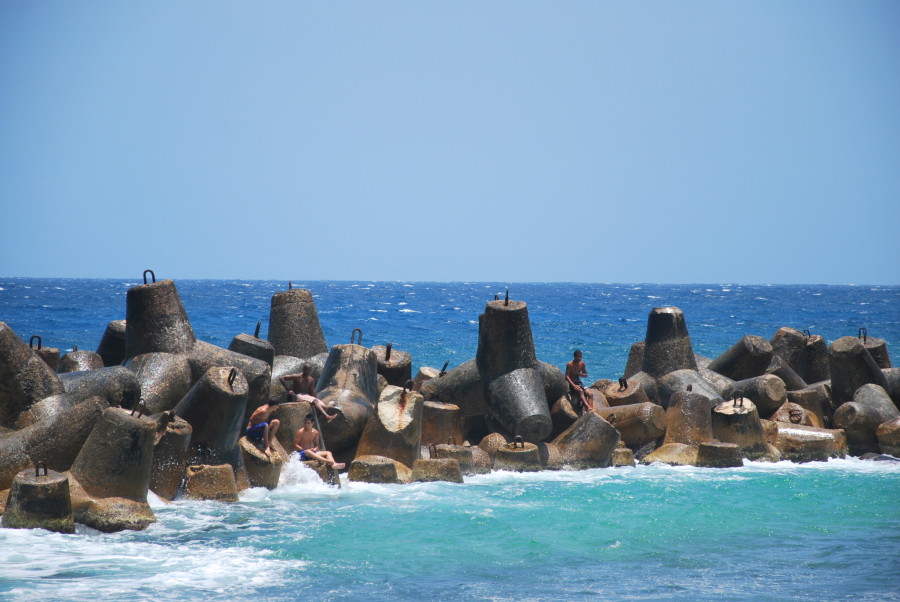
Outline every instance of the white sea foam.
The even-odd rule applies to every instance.
[[[422,313],[418,311],[410,309],[400,309],[399,312],[402,313]]]

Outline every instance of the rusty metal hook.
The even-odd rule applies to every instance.
[[[48,470],[45,462],[41,461],[35,463],[35,477],[44,476],[48,476]],[[44,474],[40,476],[40,469],[43,468]]]
[[[233,367],[232,367],[228,377],[227,381],[229,388],[233,390],[233,384],[236,378],[237,374],[237,369]]]
[[[77,345],[73,345],[73,349],[72,350],[73,352],[77,352],[78,350],[78,349]]]
[[[735,396],[733,399],[733,407],[739,407],[743,408],[744,406],[744,400],[743,396]]]
[[[29,345],[29,346],[33,348],[33,343],[36,338],[38,342],[38,346],[37,349],[41,351],[42,345],[42,338],[38,335],[34,335],[30,338]]]
[[[261,320],[258,320],[255,329],[254,334],[254,338],[259,338],[259,336],[261,325]]]
[[[351,336],[350,343],[354,345],[354,338],[358,332],[358,339],[356,344],[361,345],[362,341],[362,331],[360,328],[356,328],[351,332]]]
[[[504,305],[504,306],[508,306],[509,304],[509,290],[507,286],[506,291]]]
[[[386,345],[385,356],[385,362],[390,361],[391,354],[392,348],[392,343],[388,342]]]
[[[446,368],[447,368],[449,364],[449,360],[446,360],[439,373],[438,378],[439,378],[443,377],[446,373]]]
[[[412,380],[407,380],[404,384],[404,390],[412,390],[414,386],[414,381]]]
[[[688,392],[692,392],[692,384],[688,384],[686,388],[687,393]]]
[[[515,449],[520,446],[523,450],[525,448],[524,441],[523,437],[520,435],[518,435],[514,437],[513,444],[513,449]]]
[[[147,280],[147,276],[148,272],[150,274],[152,278],[152,282],[155,283],[156,281],[155,274],[152,270],[148,269],[143,272],[143,276],[144,284],[148,284]]]
[[[499,294],[495,294],[494,296],[494,300],[496,301],[499,300]]]
[[[798,424],[802,421],[803,412],[798,409],[790,409],[789,412],[789,419],[791,423]]]
[[[809,329],[805,329],[801,332],[805,335],[806,338],[810,338],[812,336]]]
[[[137,411],[137,417],[140,418],[142,417],[147,409],[142,397],[139,401],[131,411],[130,414],[132,417]]]
[[[862,338],[864,345],[867,341],[867,330],[865,327],[861,327],[858,331],[858,338]]]
[[[624,377],[622,377],[618,379],[619,387],[619,392],[625,391],[628,387],[627,379]]]

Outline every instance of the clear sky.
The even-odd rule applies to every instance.
[[[150,268],[161,278],[742,283],[900,284],[900,1],[689,1],[289,1],[156,0],[152,2],[0,0],[0,276],[137,277]]]

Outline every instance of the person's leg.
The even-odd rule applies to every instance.
[[[313,405],[329,422],[335,418],[336,418],[337,414],[329,415],[323,402],[316,397],[306,394],[298,394],[296,399],[305,401]]]
[[[272,442],[275,438],[280,425],[280,421],[278,419],[274,419],[269,422],[266,429],[265,439],[267,452],[272,452]]]
[[[343,469],[346,465],[343,463],[337,463],[334,458],[331,452],[327,451],[313,452],[308,450],[305,452],[307,457],[327,464],[338,470]]]
[[[337,413],[330,415],[327,413],[326,408],[324,404],[319,398],[313,397],[313,403],[326,419],[329,422],[337,417]]]
[[[587,409],[592,412],[594,411],[593,393],[589,389],[584,389],[586,403],[587,405]]]

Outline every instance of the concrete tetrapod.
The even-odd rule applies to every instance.
[[[228,350],[266,362],[271,368],[274,364],[275,353],[274,346],[269,342],[261,339],[257,336],[242,333],[234,337],[229,345]]]
[[[769,365],[766,369],[766,373],[776,376],[784,382],[785,386],[788,391],[793,391],[805,389],[809,386],[794,370],[784,359],[778,356],[773,356]]]
[[[42,399],[65,392],[63,386],[55,372],[5,323],[0,322],[0,427],[13,428],[20,414]]]
[[[125,363],[125,367],[134,373],[140,388],[140,395],[147,412],[152,415],[173,409],[188,392],[193,384],[192,373],[189,361],[185,355],[160,352],[140,354],[130,359]]]
[[[70,483],[74,521],[105,532],[125,530],[143,530],[156,520],[147,500],[152,466],[153,448],[157,423],[149,418],[137,416],[133,412],[119,408],[109,408],[104,411],[78,455],[70,470]]]
[[[770,363],[773,355],[773,349],[771,344],[763,338],[755,335],[746,335],[719,356],[710,362],[707,368],[737,381],[748,379],[763,374]]]
[[[422,428],[423,400],[420,394],[390,384],[383,392],[374,411],[369,417],[361,435],[356,453],[360,456],[377,455],[391,458],[411,467],[420,455],[420,444]]]
[[[833,422],[833,427],[845,429],[850,455],[859,456],[868,453],[878,453],[880,449],[876,432],[877,428],[883,423],[900,416],[900,412],[892,401],[883,387],[872,384],[867,384],[860,387],[855,393],[852,402],[842,404],[834,413]]]
[[[784,382],[776,376],[771,374],[763,374],[763,375],[735,382],[723,391],[724,399],[732,399],[736,397],[744,397],[753,402],[761,416],[767,418],[776,411],[786,400],[786,388]]]
[[[106,399],[110,406],[120,406],[127,409],[132,409],[137,405],[141,397],[141,388],[139,380],[133,372],[122,366],[114,366],[85,371],[74,372],[60,375],[60,381],[63,385],[66,392],[78,399],[83,399],[94,396],[101,396]]]
[[[552,423],[540,368],[536,359],[527,305],[520,301],[496,300],[488,302],[484,313],[479,318],[479,341],[476,356],[476,363],[484,384],[485,399],[493,417],[513,435],[522,437],[527,441],[541,441],[551,434]]]
[[[61,472],[69,470],[101,415],[110,406],[100,397],[93,397],[23,428],[4,435],[0,435],[0,491],[9,488],[16,474],[22,470],[42,462],[49,468]]]
[[[881,452],[896,457],[900,457],[900,415],[879,425],[876,431],[876,436]]]
[[[240,467],[240,456],[237,445],[246,424],[244,420],[248,391],[248,383],[240,371],[231,367],[214,367],[209,369],[174,408],[174,413],[189,423],[192,428],[191,444],[189,450],[189,463],[201,465],[217,465],[228,462],[237,471]]]
[[[848,452],[846,435],[843,430],[823,429],[805,425],[774,422],[774,435],[772,443],[780,453],[783,460],[800,463],[816,461],[825,461],[831,458],[843,458]]]
[[[374,353],[361,345],[352,343],[333,346],[324,367],[317,386],[318,395],[330,412],[337,412],[337,417],[321,425],[321,431],[329,450],[335,452],[351,448],[356,445],[369,417],[373,411],[378,399],[378,392],[376,379],[377,365]]]
[[[727,443],[734,443],[739,446],[744,457],[754,460],[766,457],[772,453],[768,447],[756,407],[750,400],[742,399],[719,403],[713,408],[711,424],[714,438]]]
[[[680,391],[671,396],[670,405],[665,414],[665,435],[664,444],[680,443],[698,447],[701,443],[713,440],[711,415],[714,404],[710,399],[698,393],[684,391]]]
[[[828,351],[831,375],[831,386],[833,398],[837,406],[853,399],[854,394],[858,388],[866,384],[875,384],[887,389],[887,384],[884,374],[861,340],[855,337],[845,336],[834,341]]]
[[[412,476],[412,470],[405,465],[390,458],[379,456],[358,456],[351,462],[348,473],[348,480],[355,481],[373,483],[398,484],[410,483]]]
[[[61,533],[75,533],[75,528],[70,495],[68,475],[62,473],[36,468],[22,471],[16,475],[0,523],[4,528],[38,528]]]
[[[309,290],[289,288],[289,290],[276,293],[272,296],[269,316],[268,341],[272,344],[276,355],[287,355],[299,358],[307,358],[328,351],[312,294]]]
[[[430,459],[420,459],[415,460],[412,467],[412,481],[422,482],[445,481],[459,483],[464,483],[461,469],[458,461],[452,458]]]
[[[658,307],[652,309],[648,317],[642,366],[642,371],[656,378],[677,370],[687,369],[696,370],[697,366],[683,312],[678,307]]]
[[[155,439],[150,484],[149,489],[163,499],[172,500],[176,497],[184,477],[188,461],[188,453],[192,431],[189,423],[183,419],[175,416],[173,411],[153,417],[158,423]]]
[[[114,366],[121,365],[125,360],[125,351],[126,327],[125,320],[116,320],[108,323],[96,350],[96,352],[102,359],[104,366]]]
[[[663,436],[665,432],[665,416],[666,412],[661,406],[648,402],[606,408],[596,408],[594,413],[613,425],[627,446],[632,449],[636,449]]]
[[[402,387],[412,379],[412,360],[410,354],[404,351],[393,349],[391,342],[384,346],[376,345],[371,348],[376,355],[377,367],[378,373],[384,376],[388,383],[395,386]]]
[[[61,374],[66,373],[94,370],[104,367],[103,360],[97,353],[86,350],[77,350],[77,349],[62,356],[58,363],[56,371]]]
[[[173,281],[169,279],[131,287],[126,294],[126,319],[125,360],[144,353],[157,352],[180,353],[190,351],[196,340],[193,330]]]
[[[553,444],[558,448],[562,458],[563,465],[567,467],[580,468],[608,467],[611,463],[613,454],[620,440],[620,435],[616,428],[597,414],[593,412],[587,412],[568,429],[554,439]]]
[[[422,428],[420,442],[421,446],[428,446],[432,444],[445,443],[450,440],[461,443],[465,440],[466,434],[464,426],[464,418],[458,405],[433,401],[423,401]]]

